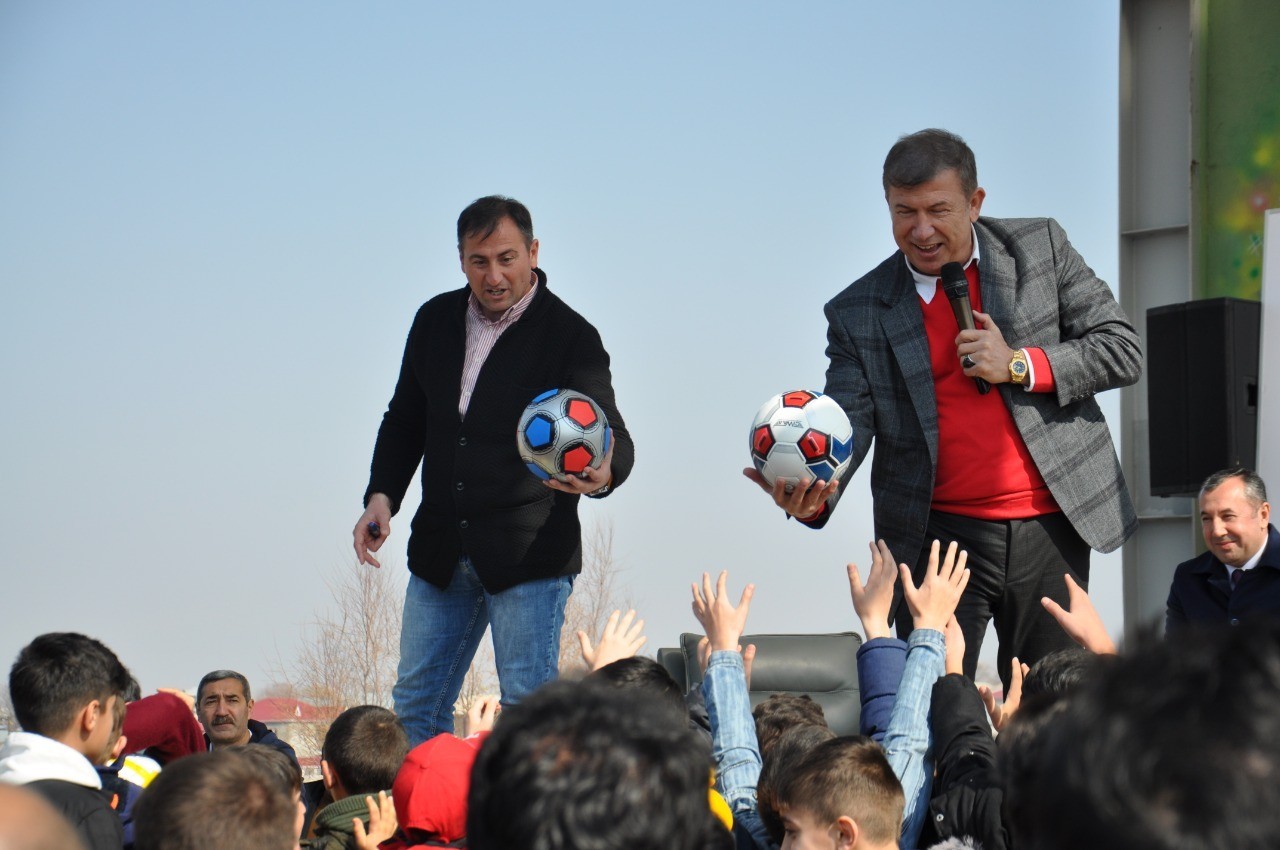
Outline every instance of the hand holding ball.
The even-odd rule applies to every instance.
[[[536,396],[521,415],[517,430],[517,446],[521,459],[535,476],[543,480],[554,479],[566,483],[570,476],[584,478],[585,469],[599,469],[608,451],[611,435],[605,414],[595,402],[584,394],[568,389],[551,389]]]
[[[785,489],[789,494],[801,480],[807,478],[811,485],[819,480],[829,483],[843,475],[850,463],[853,446],[853,430],[848,418],[839,404],[829,397],[815,391],[797,390],[780,394],[768,400],[757,413],[750,431],[750,453],[755,468],[771,487],[779,477],[786,483]]]

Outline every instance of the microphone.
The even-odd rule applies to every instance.
[[[975,329],[969,295],[969,286],[962,264],[955,262],[948,262],[941,267],[941,285],[950,303],[960,329]],[[987,394],[990,389],[989,383],[981,377],[975,377],[974,380],[980,394]]]

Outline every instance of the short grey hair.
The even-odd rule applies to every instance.
[[[1236,467],[1215,472],[1206,478],[1199,492],[1199,498],[1203,498],[1205,494],[1221,486],[1233,478],[1240,478],[1244,486],[1245,497],[1257,511],[1267,501],[1267,497],[1265,484],[1259,475],[1253,470],[1242,467]]]
[[[236,679],[242,686],[245,701],[252,700],[249,682],[244,675],[234,670],[223,669],[213,671],[207,674],[201,679],[197,689],[195,698],[198,705],[202,697],[203,688],[213,682],[229,679]]]

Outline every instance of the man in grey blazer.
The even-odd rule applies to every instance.
[[[853,473],[875,440],[871,482],[876,533],[921,578],[931,539],[956,540],[969,552],[970,583],[956,615],[966,638],[965,671],[972,677],[987,624],[993,617],[1000,642],[999,670],[1007,685],[1013,657],[1028,664],[1071,642],[1039,604],[1047,596],[1067,606],[1066,572],[1087,587],[1090,549],[1112,552],[1135,530],[1136,518],[1109,433],[1094,394],[1136,382],[1141,372],[1141,342],[1105,283],[1094,275],[1053,219],[996,219],[979,217],[985,193],[977,184],[975,157],[961,138],[942,130],[925,130],[899,139],[885,160],[883,180],[898,251],[829,302],[826,392],[842,404],[854,427]],[[754,470],[746,470],[789,514],[816,529],[826,524],[838,500],[840,481],[813,482],[786,493],[781,485],[769,488]],[[937,279],[944,263],[964,264],[976,329],[962,331]],[[904,637],[912,626],[905,606],[897,606],[897,626]],[[979,392],[977,377],[990,383],[990,393]]]

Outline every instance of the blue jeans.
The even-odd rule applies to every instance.
[[[411,574],[404,603],[398,676],[393,692],[394,706],[414,746],[443,732],[453,732],[453,710],[466,674],[487,626],[492,626],[495,659],[503,707],[512,705],[557,675],[563,613],[572,589],[573,576],[531,580],[492,595],[484,589],[468,559],[462,558],[447,588],[443,590]]]

